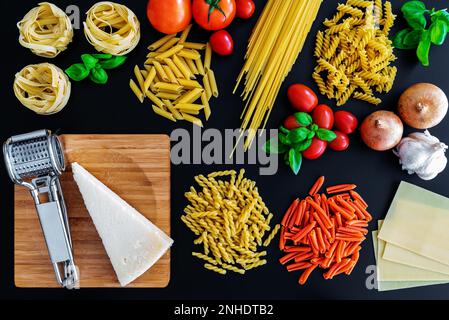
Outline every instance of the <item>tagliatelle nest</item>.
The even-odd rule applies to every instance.
[[[53,58],[66,49],[68,45],[72,40],[73,36],[73,29],[69,17],[59,7],[47,2],[42,2],[36,7],[30,10],[17,25],[20,33],[19,42],[23,47],[28,48],[36,55],[48,58]]]
[[[137,45],[140,39],[140,24],[135,14],[129,9],[123,5],[111,2],[100,2],[92,6],[87,13],[87,17],[84,23],[84,32],[87,39],[95,48],[98,51],[115,55],[125,55],[133,50]]]
[[[61,69],[50,63],[40,63],[42,64],[28,65],[15,75],[14,88],[14,92],[19,101],[26,107],[39,114],[48,115],[56,113],[62,110],[66,105],[69,99],[71,91],[71,84],[67,76]]]

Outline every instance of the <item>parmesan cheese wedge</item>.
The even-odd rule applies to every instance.
[[[173,245],[173,240],[146,218],[81,166],[77,163],[72,163],[73,176],[82,196],[86,207],[101,238],[121,286],[126,286],[144,273],[156,263],[167,251]]]

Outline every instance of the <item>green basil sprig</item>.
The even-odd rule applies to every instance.
[[[264,149],[266,153],[284,155],[284,160],[287,165],[289,165],[294,174],[297,175],[302,165],[302,153],[312,145],[313,138],[316,137],[321,140],[331,142],[337,137],[333,131],[321,128],[313,122],[312,118],[308,113],[298,112],[293,115],[301,127],[295,129],[289,130],[282,126],[279,127],[278,137],[270,139],[265,145]]]
[[[127,58],[126,56],[114,56],[110,54],[103,54],[85,54],[81,55],[82,63],[75,63],[65,70],[65,72],[72,80],[77,81],[82,81],[88,77],[93,82],[97,84],[106,84],[109,78],[107,72],[104,70],[111,70],[116,68],[124,64]]]
[[[410,27],[402,30],[395,35],[393,39],[393,46],[399,49],[410,50],[416,50],[416,55],[423,66],[429,66],[429,53],[432,44],[437,45],[441,45],[445,42],[449,28],[449,14],[446,9],[438,10],[434,8],[428,10],[423,1],[407,1],[402,7],[401,10],[405,19]],[[427,24],[430,20],[430,25]]]

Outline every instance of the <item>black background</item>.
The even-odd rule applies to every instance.
[[[172,249],[171,281],[166,289],[84,289],[73,291],[54,289],[19,289],[14,286],[13,273],[13,187],[7,176],[2,162],[0,172],[0,184],[2,192],[0,223],[0,297],[36,299],[48,298],[141,299],[449,299],[449,285],[419,288],[382,293],[365,288],[366,266],[374,264],[373,248],[370,238],[364,243],[359,263],[350,277],[341,276],[331,281],[324,280],[320,272],[315,272],[303,288],[297,284],[299,273],[289,273],[276,261],[281,255],[274,244],[269,249],[268,264],[243,276],[230,274],[224,277],[204,270],[199,262],[191,256],[193,235],[181,222],[179,218],[186,203],[183,194],[193,182],[194,175],[234,167],[223,165],[210,166],[198,165],[172,166],[171,193],[172,236],[176,242]],[[140,44],[130,55],[126,65],[110,73],[110,82],[104,86],[97,86],[88,81],[72,84],[72,94],[68,105],[62,112],[51,116],[39,116],[20,105],[14,96],[12,88],[14,74],[26,65],[41,62],[51,62],[63,68],[79,61],[80,54],[94,51],[80,30],[75,31],[74,41],[64,53],[52,60],[39,57],[19,45],[16,24],[38,1],[1,1],[2,18],[1,35],[2,42],[0,139],[4,140],[14,134],[45,128],[62,133],[169,133],[179,127],[193,130],[188,123],[172,123],[153,114],[149,103],[139,104],[127,85],[135,64],[142,65],[145,59],[147,45],[160,37],[150,26],[145,15],[146,0],[135,1],[121,1],[136,13],[141,23],[142,38]],[[304,163],[299,175],[295,176],[280,162],[277,175],[260,177],[258,165],[243,166],[249,177],[256,180],[264,200],[279,222],[285,209],[295,197],[304,195],[318,176],[325,175],[329,185],[339,183],[356,183],[369,204],[374,218],[371,229],[375,229],[376,220],[384,217],[400,181],[404,180],[449,197],[449,169],[429,183],[402,171],[395,156],[390,152],[380,153],[369,150],[360,140],[358,134],[353,134],[349,151],[341,153],[329,152],[317,161]],[[212,115],[205,128],[239,128],[243,102],[231,92],[242,64],[247,40],[265,1],[256,0],[257,10],[255,17],[248,21],[236,20],[228,29],[234,38],[236,47],[234,55],[224,58],[214,56],[213,64],[220,90],[220,97],[212,102]],[[413,53],[396,51],[399,71],[393,90],[382,98],[384,102],[378,107],[352,100],[344,107],[361,118],[378,109],[394,110],[400,93],[410,85],[417,82],[433,82],[449,93],[447,45],[431,49],[431,65],[428,69],[419,65]],[[317,89],[310,76],[316,61],[312,57],[314,37],[324,19],[334,14],[338,1],[326,0],[323,4],[304,49],[283,86],[268,124],[268,128],[276,128],[285,116],[292,111],[285,96],[288,85],[298,82],[307,84]],[[444,141],[449,143],[449,117],[430,132]],[[77,4],[81,10],[81,20],[94,1],[72,1],[53,1],[63,9],[70,4]],[[192,39],[206,41],[209,34],[194,26]],[[441,8],[448,1],[426,1],[426,5]],[[394,27],[395,32],[405,26],[403,19],[399,17]],[[319,101],[335,108],[335,103],[321,96]],[[393,4],[396,14],[402,2],[394,0]]]

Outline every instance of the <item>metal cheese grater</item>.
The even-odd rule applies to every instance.
[[[63,196],[59,177],[65,169],[64,155],[61,144],[57,136],[53,134],[48,130],[40,130],[11,137],[3,145],[4,158],[9,175],[14,183],[27,187],[33,197],[51,261],[53,265],[58,283],[65,288],[71,289],[78,285],[78,275],[72,252],[72,245],[66,207]]]

